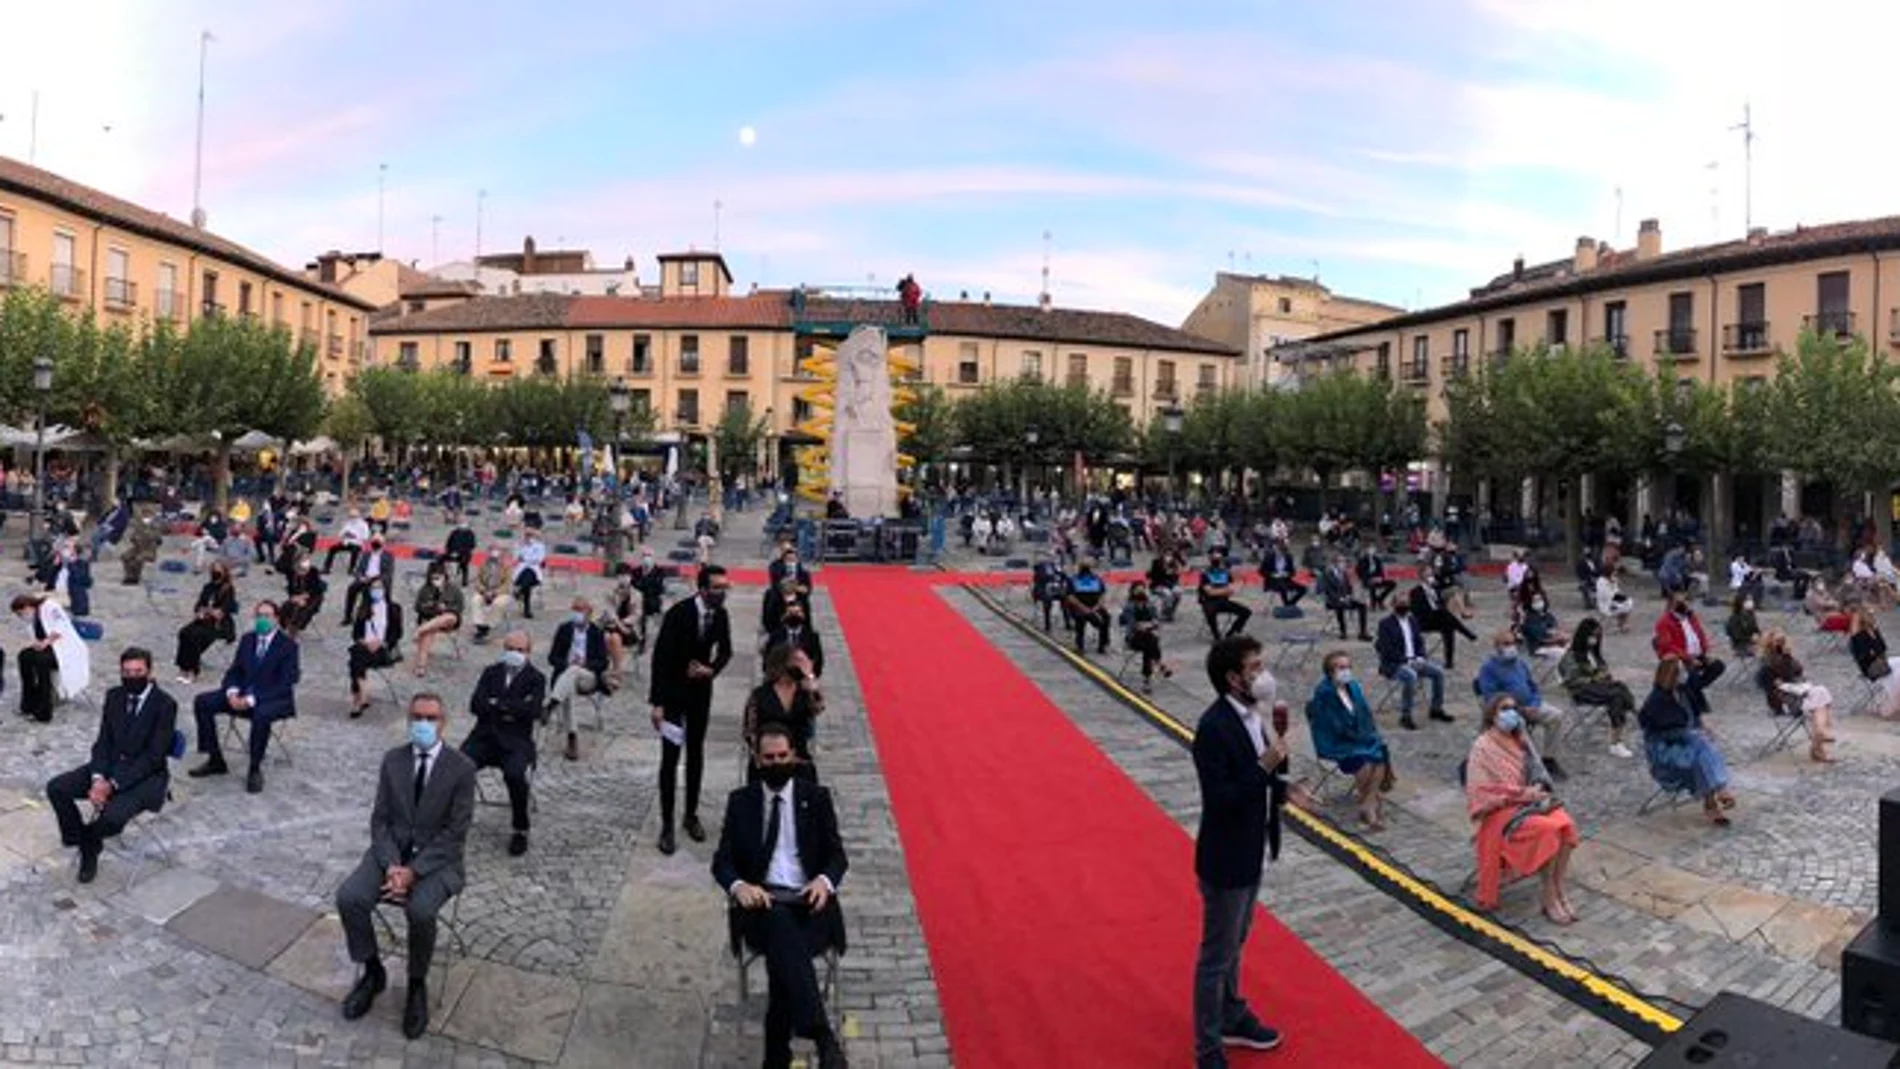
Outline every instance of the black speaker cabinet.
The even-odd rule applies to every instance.
[[[1889,927],[1893,917],[1877,917],[1865,926],[1843,951],[1841,1016],[1843,1027],[1865,1035],[1900,1042],[1900,934]]]
[[[1900,788],[1885,793],[1880,799],[1878,815],[1878,921],[1900,929]]]
[[[1900,1044],[1857,1035],[1745,996],[1725,992],[1716,997],[1638,1065],[1638,1069],[1900,1069]]]

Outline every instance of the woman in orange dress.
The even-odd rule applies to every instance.
[[[1484,729],[1473,743],[1466,763],[1465,784],[1468,812],[1473,823],[1477,865],[1477,906],[1482,910],[1496,909],[1504,874],[1517,879],[1537,872],[1542,877],[1542,912],[1555,924],[1568,925],[1577,919],[1564,894],[1564,881],[1570,856],[1580,840],[1575,824],[1552,793],[1552,784],[1512,697],[1501,693],[1483,710]]]

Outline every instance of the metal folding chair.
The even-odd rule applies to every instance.
[[[1794,735],[1797,730],[1806,736],[1812,737],[1806,716],[1798,710],[1791,714],[1772,714],[1775,720],[1787,722],[1776,724],[1776,734],[1760,753],[1765,758],[1792,744]]]
[[[271,749],[274,762],[294,766],[293,744],[296,733],[292,726],[297,717],[284,717],[273,720],[271,731]],[[249,719],[226,715],[225,738],[226,747],[248,755],[248,733],[238,731],[239,723],[250,724]]]
[[[1637,812],[1637,816],[1644,816],[1654,808],[1660,799],[1667,808],[1672,809],[1693,798],[1693,794],[1686,788],[1664,786],[1658,785],[1657,789],[1642,803]]]
[[[430,967],[432,972],[439,968],[442,972],[442,982],[431,983],[430,999],[439,1008],[446,995],[449,970],[454,956],[470,957],[467,945],[460,931],[459,907],[462,896],[459,892],[449,898],[437,915],[438,935],[435,955]],[[382,899],[371,912],[377,927],[379,949],[382,955],[407,958],[406,913],[402,904],[388,899]],[[401,939],[386,912],[392,909],[403,913],[405,930]]]
[[[1867,712],[1876,707],[1885,698],[1885,689],[1881,681],[1869,679],[1857,672],[1856,677],[1860,684],[1860,690],[1853,704],[1847,711],[1846,715],[1852,716]]]

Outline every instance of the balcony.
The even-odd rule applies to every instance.
[[[67,301],[78,301],[83,295],[86,283],[85,271],[69,264],[54,263],[49,270],[49,289],[55,296]]]
[[[1694,359],[1698,356],[1697,341],[1697,330],[1689,327],[1672,327],[1657,330],[1654,335],[1655,343],[1654,352],[1657,356],[1678,359]]]
[[[205,318],[219,318],[224,316],[226,309],[224,305],[214,300],[208,299],[201,304],[201,316]]]
[[[160,289],[155,292],[154,314],[159,320],[174,322],[182,321],[185,315],[186,302],[183,294],[174,290]]]
[[[1469,353],[1454,352],[1442,358],[1441,363],[1441,374],[1443,378],[1448,379],[1462,378],[1468,375],[1470,362]]]
[[[681,425],[689,427],[696,427],[699,423],[699,417],[696,407],[691,408],[681,407],[676,414],[676,422]]]
[[[1112,379],[1111,394],[1116,397],[1132,397],[1134,393],[1132,378],[1119,376]],[[967,378],[959,378],[959,383],[974,384],[979,380],[974,374]]]
[[[135,283],[122,278],[107,278],[104,283],[104,303],[108,309],[118,311],[130,310],[137,305],[137,287]]]
[[[328,335],[328,354],[333,357],[341,356],[344,350],[344,340],[341,334],[333,334]]]
[[[1197,383],[1196,387],[1195,396],[1197,400],[1207,399],[1212,397],[1216,394],[1218,387],[1217,383],[1204,381]]]
[[[1065,379],[1065,385],[1071,389],[1088,389],[1090,382],[1088,375],[1084,374],[1070,374]]]
[[[1624,333],[1601,335],[1590,340],[1590,345],[1594,348],[1609,351],[1616,360],[1627,360],[1629,356],[1629,336]]]
[[[1153,396],[1159,400],[1175,400],[1178,396],[1178,389],[1177,384],[1173,379],[1157,381],[1153,391]]]
[[[1429,356],[1419,355],[1401,366],[1401,374],[1404,381],[1410,384],[1417,384],[1427,382],[1429,378]]]
[[[0,290],[25,283],[27,278],[27,254],[0,247]]]
[[[1856,320],[1855,314],[1850,311],[1825,311],[1814,315],[1803,317],[1803,329],[1818,334],[1833,334],[1840,338],[1855,334]]]
[[[1514,351],[1514,346],[1509,344],[1502,344],[1485,354],[1486,358],[1493,367],[1503,366],[1510,359]]]
[[[700,374],[700,363],[696,356],[689,360],[683,357],[680,362],[678,376],[684,378],[697,378]]]
[[[1772,351],[1770,340],[1770,324],[1765,321],[1728,324],[1723,327],[1722,351],[1729,356],[1753,356],[1766,355]]]

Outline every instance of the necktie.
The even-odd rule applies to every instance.
[[[781,830],[781,817],[783,798],[781,793],[771,793],[772,808],[767,824],[764,842],[771,853],[775,853]]]
[[[429,754],[424,751],[419,754],[414,780],[413,795],[414,802],[418,807],[425,788],[429,761]]]

